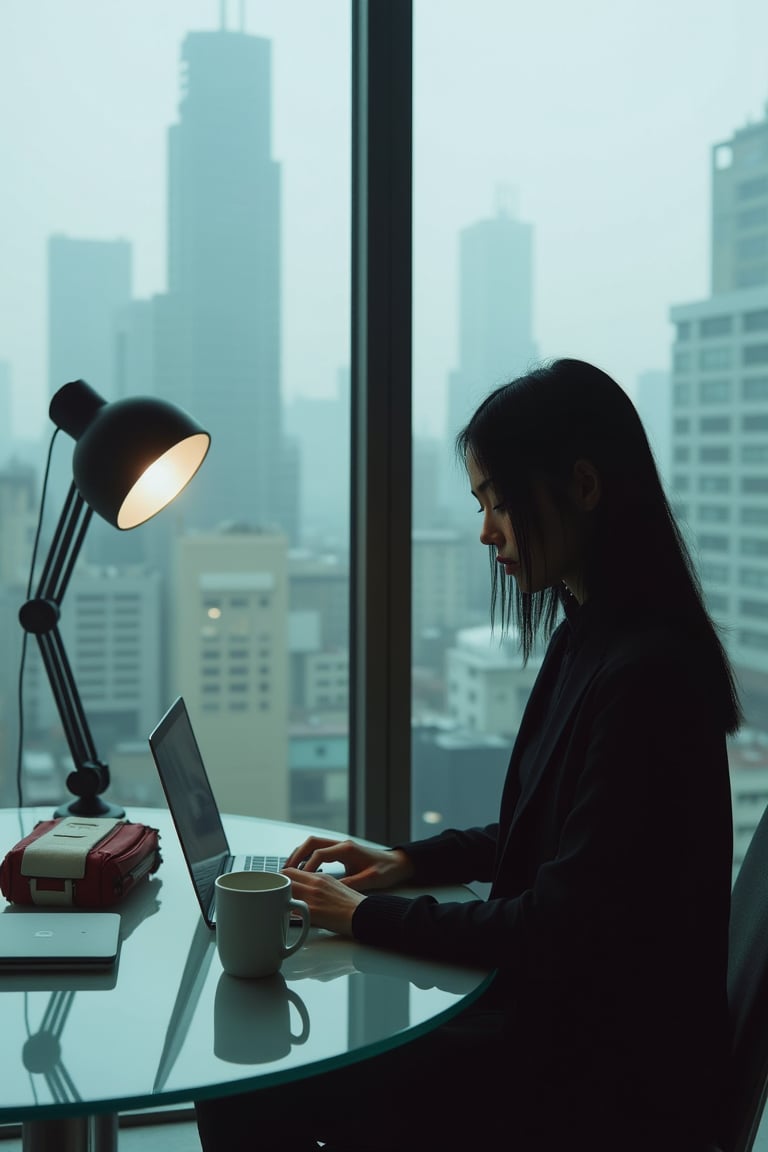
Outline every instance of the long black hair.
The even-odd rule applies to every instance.
[[[742,718],[733,672],[716,628],[705,607],[700,582],[681,531],[665,495],[643,425],[629,397],[615,380],[597,367],[576,359],[557,359],[491,391],[456,438],[456,450],[463,463],[469,454],[492,483],[510,518],[523,572],[531,583],[531,543],[537,531],[536,494],[543,485],[562,514],[575,461],[589,459],[600,475],[601,498],[590,515],[581,579],[589,598],[608,608],[624,608],[644,621],[664,620],[684,630],[687,640],[712,663],[723,685],[725,730],[735,731]],[[565,590],[560,584],[527,594],[500,573],[491,548],[491,612],[507,630],[513,613],[518,627],[523,657],[527,660],[540,634],[549,637],[556,626]]]

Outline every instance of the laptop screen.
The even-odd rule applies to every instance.
[[[213,896],[215,879],[223,859],[229,856],[229,846],[208,777],[183,698],[179,696],[150,735],[149,741],[169,808],[203,911],[207,915]]]

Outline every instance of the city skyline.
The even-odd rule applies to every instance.
[[[762,113],[768,92],[768,74],[759,50],[768,29],[768,13],[752,0],[712,4],[705,12],[687,0],[670,9],[592,0],[575,11],[558,4],[520,13],[488,0],[471,8],[445,0],[437,23],[432,3],[414,3],[414,428],[420,434],[443,434],[448,378],[457,361],[458,239],[461,228],[494,215],[496,196],[518,201],[518,216],[534,229],[534,336],[542,357],[567,354],[596,359],[632,392],[639,373],[668,367],[672,337],[669,305],[707,296],[709,288],[708,184],[711,147]],[[141,2],[108,9],[90,0],[59,6],[41,1],[6,14],[0,40],[0,146],[13,177],[0,191],[0,358],[12,367],[15,435],[30,438],[45,430],[44,248],[56,232],[80,239],[127,239],[133,245],[137,299],[165,290],[164,150],[168,128],[177,119],[179,54],[185,31],[219,28],[222,8],[213,0],[158,7]],[[331,395],[348,358],[349,202],[349,5],[314,6],[294,0],[291,5],[245,6],[245,30],[273,40],[275,59],[275,156],[285,171],[283,397]],[[473,25],[483,32],[483,61],[475,63],[471,51]],[[225,6],[228,27],[239,28],[240,6]]]

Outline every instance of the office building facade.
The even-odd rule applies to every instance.
[[[285,820],[288,816],[288,581],[286,540],[283,536],[234,530],[212,534],[187,535],[176,538],[169,610],[172,629],[168,703],[180,693],[185,698],[221,810]]]
[[[768,730],[768,254],[768,117],[736,132],[732,140],[715,145],[712,152],[712,284],[709,299],[674,306],[669,314],[675,329],[672,362],[672,439],[671,490],[694,546],[709,607],[719,624],[740,680],[749,725]]]
[[[459,237],[458,364],[449,381],[448,404],[448,438],[449,442],[471,415],[479,402],[490,388],[528,369],[538,354],[533,334],[533,225],[517,218],[502,204],[495,216],[475,222],[462,230]]]
[[[48,240],[48,355],[49,396],[72,379],[84,379],[108,401],[117,398],[116,334],[118,314],[131,301],[132,247],[128,241],[83,239],[54,234]]]
[[[224,29],[190,33],[184,38],[181,56],[181,93],[178,122],[170,127],[168,139],[168,294],[157,301],[156,392],[188,408],[213,436],[205,486],[189,504],[181,497],[187,525],[209,531],[226,519],[258,528],[289,527],[296,510],[284,456],[281,404],[281,171],[272,151],[271,43],[266,39]]]

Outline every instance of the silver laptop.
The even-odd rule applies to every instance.
[[[215,928],[215,880],[218,875],[232,871],[280,871],[287,858],[256,851],[246,854],[234,855],[231,851],[198,744],[183,697],[179,696],[174,702],[149,736],[150,747],[203,916],[209,928]],[[343,866],[332,866],[326,869],[337,875],[344,875]]]
[[[79,912],[66,910],[30,911],[23,909],[9,909],[0,915],[0,973],[15,972],[31,973],[45,971],[97,971],[113,967],[117,958],[120,941],[120,914],[92,911]]]

